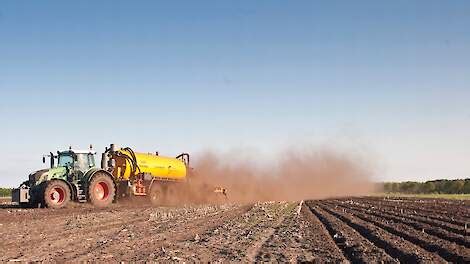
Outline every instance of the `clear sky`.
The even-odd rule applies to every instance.
[[[16,186],[33,170],[42,168],[41,154],[71,146],[85,148],[92,142],[99,151],[112,142],[144,151],[158,151],[171,155],[184,151],[195,153],[208,149],[261,153],[272,153],[292,145],[313,145],[342,150],[362,157],[375,169],[377,180],[418,180],[465,177],[470,175],[470,1],[252,1],[53,1],[11,1],[0,3],[0,171],[0,186]]]

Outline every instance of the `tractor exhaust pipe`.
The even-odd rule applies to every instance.
[[[108,168],[108,157],[107,152],[103,152],[105,153],[102,153],[101,162],[101,167],[103,170],[107,170]]]
[[[50,168],[53,168],[54,166],[54,155],[51,151],[50,153]]]

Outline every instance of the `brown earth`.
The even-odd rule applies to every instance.
[[[239,205],[234,204],[178,207],[152,207],[146,204],[117,203],[106,209],[97,209],[87,204],[73,204],[64,209],[19,209],[6,204],[0,205],[0,262],[13,261],[142,261],[205,262],[210,261],[233,262],[331,262],[378,263],[414,262],[439,263],[447,262],[470,263],[469,203],[465,202],[425,199],[394,199],[371,197],[338,199],[315,200],[298,203],[286,202],[268,202]]]

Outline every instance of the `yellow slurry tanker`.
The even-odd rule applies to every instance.
[[[214,194],[227,194],[224,188],[195,189],[191,187],[191,178],[190,157],[188,153],[183,153],[174,158],[161,156],[157,153],[136,153],[130,148],[118,148],[113,144],[102,153],[101,162],[101,168],[97,167],[95,161],[96,152],[92,150],[91,145],[89,150],[75,150],[71,148],[64,151],[58,151],[56,155],[51,152],[48,156],[50,160],[50,168],[31,173],[28,180],[22,183],[18,189],[14,189],[12,197],[14,202],[27,206],[40,206],[54,208],[64,207],[70,201],[89,202],[98,207],[106,207],[121,197],[138,196],[147,196],[154,205],[162,205],[175,202],[185,202],[185,198],[192,197],[194,192],[202,191],[209,192],[207,196]],[[44,163],[46,155],[43,159]]]

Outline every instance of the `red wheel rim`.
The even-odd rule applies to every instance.
[[[60,204],[64,202],[65,198],[65,190],[61,187],[54,187],[51,191],[49,195],[50,196],[50,200],[55,204]]]
[[[109,188],[107,183],[103,182],[98,182],[100,183],[97,183],[94,189],[95,197],[99,200],[106,200],[109,196]]]

